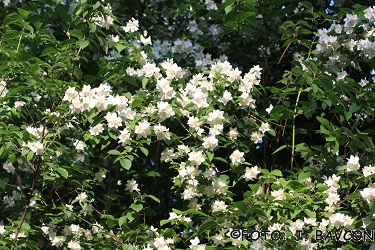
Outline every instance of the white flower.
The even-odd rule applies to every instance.
[[[120,126],[122,126],[122,121],[121,117],[119,117],[118,118],[117,113],[112,113],[108,112],[104,118],[107,120],[108,124],[108,128],[111,128],[116,129]]]
[[[133,18],[127,22],[126,27],[123,28],[125,32],[129,32],[132,33],[136,31],[138,31],[139,23],[139,21]]]
[[[246,168],[246,173],[244,175],[245,180],[247,181],[252,180],[257,178],[257,176],[260,172],[259,170],[258,172],[258,167],[256,166],[251,168],[247,167]]]
[[[188,159],[191,163],[194,166],[198,166],[202,164],[205,160],[205,158],[203,154],[203,151],[197,151],[199,152],[193,151],[189,153],[189,159]]]
[[[79,245],[79,241],[73,241],[71,240],[68,244],[68,248],[71,249],[76,250],[80,250],[81,248],[80,243]]]
[[[245,161],[244,156],[244,152],[240,152],[239,150],[235,150],[230,156],[230,160],[232,161],[232,164],[238,163],[237,162],[241,164],[242,163]]]
[[[174,115],[175,115],[175,113],[172,108],[172,107],[169,103],[165,102],[159,102],[157,106],[158,106],[159,118],[160,116],[161,120],[164,120]]]
[[[76,150],[79,154],[79,152],[84,152],[84,150],[86,146],[86,144],[82,141],[78,140],[77,139],[73,145],[75,146]]]
[[[211,206],[213,212],[225,212],[227,207],[227,206],[224,201],[220,201],[216,200]]]
[[[138,192],[141,190],[138,187],[138,185],[134,179],[130,179],[132,180],[128,180],[126,185],[126,189],[124,190],[127,190],[131,192],[137,191]]]
[[[0,235],[2,235],[6,233],[6,231],[4,225],[0,225]]]
[[[213,151],[218,145],[218,139],[214,136],[209,136],[203,139],[204,140],[203,144],[202,144],[204,148],[209,149],[211,151]]]
[[[147,137],[147,136],[151,134],[150,127],[149,123],[146,121],[142,121],[144,122],[140,122],[136,127],[135,125],[135,129],[134,131],[136,135],[137,133],[137,138]]]
[[[29,142],[27,145],[31,151],[32,151],[37,155],[42,155],[43,153],[44,148],[42,143],[38,141],[36,142]]]
[[[99,135],[104,129],[102,124],[99,124],[97,125],[89,130],[89,131],[91,134],[92,135]]]
[[[26,103],[23,101],[17,101],[14,103],[14,106],[19,112],[22,108]]]
[[[348,75],[346,71],[341,71],[343,72],[338,72],[337,75],[337,79],[338,81],[342,80]]]
[[[273,106],[274,105],[270,104],[269,108],[266,109],[266,111],[269,115],[271,111],[272,111],[273,107]]]
[[[271,191],[271,196],[275,197],[275,200],[285,200],[286,198],[285,193],[284,195],[284,190],[282,189],[277,189],[279,190]]]
[[[269,124],[267,122],[265,123],[262,122],[261,127],[260,125],[259,131],[260,131],[264,134],[266,132],[270,130]]]
[[[79,203],[86,202],[87,202],[87,198],[88,198],[87,194],[84,192],[83,192],[79,194],[76,198],[77,201],[78,199]]]
[[[361,171],[363,171],[363,175],[366,177],[367,177],[374,174],[375,172],[375,167],[372,167],[370,164],[369,166],[365,166],[363,170]]]
[[[14,174],[15,170],[15,169],[12,163],[5,162],[4,164],[3,162],[3,169],[7,171],[7,173],[11,173]]]
[[[348,160],[347,165],[347,172],[353,171],[354,170],[358,170],[360,167],[359,161],[359,157],[358,156],[354,156],[352,154]]]

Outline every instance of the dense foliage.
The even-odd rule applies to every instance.
[[[374,212],[375,187],[372,183],[375,173],[374,125],[375,105],[375,10],[365,0],[354,6],[350,1],[317,1],[313,3],[290,0],[228,0],[224,1],[202,0],[175,1],[163,0],[63,0],[27,1],[5,0],[0,5],[0,160],[2,167],[0,174],[0,249],[205,249],[285,249],[293,247],[300,249],[375,249]]]

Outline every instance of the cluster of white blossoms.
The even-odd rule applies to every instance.
[[[355,14],[347,14],[343,21],[343,24],[337,23],[333,23],[330,28],[319,30],[319,41],[316,48],[317,51],[322,53],[329,57],[328,65],[339,65],[343,67],[347,66],[351,61],[346,54],[353,53],[357,53],[368,60],[375,56],[375,50],[373,49],[375,45],[374,32],[375,32],[373,18],[375,11],[374,7],[370,7],[364,10],[364,18],[362,19]],[[363,28],[363,32],[355,32],[358,28]],[[344,35],[347,39],[338,38]]]
[[[44,148],[43,144],[39,141],[35,142],[29,142],[26,144],[25,142],[23,146],[26,147],[28,147],[31,151],[37,155],[43,155]]]
[[[368,203],[372,202],[374,200],[375,196],[375,187],[374,189],[371,185],[370,187],[364,188],[364,189],[360,191],[361,196],[365,199],[366,199]]]
[[[341,213],[333,213],[329,218],[330,223],[336,228],[342,227],[347,229],[351,226],[354,221],[354,219],[347,215],[345,215]]]
[[[68,243],[67,244],[68,249],[78,250],[82,249],[81,242],[79,241],[90,241],[94,238],[94,234],[98,233],[102,227],[98,223],[94,223],[91,230],[82,228],[80,225],[75,224],[65,225],[62,231],[62,235],[57,236],[58,231],[58,227],[51,222],[47,224],[43,224],[42,229],[43,233],[47,235],[50,241],[52,246],[58,247],[62,247],[64,243]]]
[[[336,204],[339,200],[340,202],[340,195],[338,194],[338,190],[340,187],[340,185],[338,183],[341,177],[334,174],[335,175],[333,175],[324,181],[324,182],[328,187],[329,188],[325,191],[324,192],[328,194],[328,196],[325,201],[328,205],[329,206],[325,209],[329,211],[333,210],[332,206]]]

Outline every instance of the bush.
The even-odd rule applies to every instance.
[[[53,247],[65,249],[284,249],[294,247],[302,249],[343,249],[374,248],[374,189],[372,182],[375,172],[374,161],[374,52],[375,8],[358,5],[329,7],[326,2],[274,1],[228,0],[221,3],[210,0],[179,3],[175,1],[8,1],[1,6],[0,89],[0,160],[4,169],[0,174],[0,192],[3,198],[0,219],[0,248],[5,249],[49,249]]]

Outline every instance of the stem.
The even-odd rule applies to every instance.
[[[295,151],[295,119],[297,115],[297,108],[301,92],[303,91],[299,90],[297,97],[296,103],[294,111],[293,119],[292,136],[292,148],[291,165],[291,173],[293,170],[293,164]]]
[[[22,39],[22,34],[21,34],[19,39],[16,51],[17,54],[20,46],[20,43]]]

